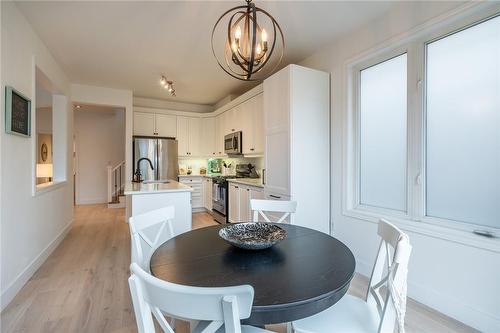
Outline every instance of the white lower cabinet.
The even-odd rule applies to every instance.
[[[208,177],[204,177],[203,182],[203,196],[204,208],[210,212],[212,209],[212,187],[213,183],[212,179]]]
[[[192,204],[192,208],[195,209],[203,208],[204,206],[203,184],[202,180],[203,180],[201,176],[179,176],[179,182],[191,187],[194,190],[191,192]]]
[[[250,204],[251,199],[264,199],[265,196],[262,188],[239,184],[230,182],[229,187],[229,222],[233,223],[240,222],[247,222],[252,220],[252,214]]]

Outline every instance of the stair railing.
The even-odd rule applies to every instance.
[[[108,203],[118,202],[119,196],[123,194],[124,186],[124,177],[125,161],[123,161],[118,164],[114,166],[110,165],[107,166],[107,197]]]

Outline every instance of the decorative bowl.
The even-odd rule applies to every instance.
[[[283,229],[275,224],[254,222],[250,222],[248,223],[241,223],[230,225],[219,230],[219,236],[232,245],[239,248],[249,250],[259,250],[269,248],[286,238],[287,232]]]

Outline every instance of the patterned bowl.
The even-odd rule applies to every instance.
[[[219,236],[232,245],[242,249],[251,250],[259,250],[271,247],[282,240],[286,238],[287,234],[285,230],[275,224],[254,222],[247,223],[241,223],[230,225],[219,230]]]

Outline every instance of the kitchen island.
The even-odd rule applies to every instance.
[[[175,235],[189,231],[192,227],[192,219],[191,196],[192,188],[176,181],[170,180],[167,182],[138,183],[131,182],[126,184],[124,193],[126,197],[126,213],[127,219],[133,216],[157,209],[169,206],[174,206],[175,210],[175,217],[173,221],[173,229]]]

